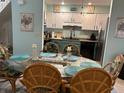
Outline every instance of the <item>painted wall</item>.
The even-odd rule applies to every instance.
[[[116,27],[117,18],[120,17],[124,17],[124,11],[123,13],[124,5],[124,0],[113,0],[113,5],[112,5],[110,18],[108,30],[106,43],[104,55],[103,60],[104,64],[106,64],[106,63],[111,61],[115,56],[121,53],[123,53],[124,55],[124,38],[117,38],[115,37]]]
[[[24,5],[19,5],[17,2],[17,0],[11,0],[12,4],[12,22],[13,26],[12,24],[13,32],[13,47],[14,51],[13,49],[14,54],[31,54],[32,50],[32,44],[38,44],[40,50],[41,44],[41,38],[40,38],[42,31],[41,33],[42,27],[42,13],[43,13],[42,11],[43,7],[42,9],[43,0],[24,0],[26,1]],[[21,22],[20,17],[20,13],[32,13],[34,17],[33,30],[32,32],[25,32],[20,30],[20,24]]]
[[[60,6],[60,11],[63,12],[73,12],[69,10],[72,8],[76,8],[78,10],[75,12],[83,12],[84,14],[85,10],[86,12],[88,8],[86,7],[88,6],[83,6],[83,9],[82,7],[81,9],[82,5],[62,5],[64,6]],[[98,5],[94,7],[94,13],[98,13],[107,14],[109,13],[110,6],[98,6]],[[47,11],[53,12],[53,5],[47,5]]]

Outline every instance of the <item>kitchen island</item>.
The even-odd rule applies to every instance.
[[[53,42],[57,44],[58,44],[59,48],[61,53],[63,53],[65,46],[67,46],[69,44],[77,46],[79,49],[80,51],[80,48],[81,44],[79,39],[60,39],[54,38],[50,40],[52,41],[50,42]]]
[[[98,53],[101,48],[102,44],[97,40],[93,40],[81,38],[71,38],[73,39],[65,38],[61,39],[63,38],[52,38],[50,41],[55,43],[59,45],[60,51],[62,54],[63,52],[63,50],[66,45],[70,44],[75,45],[79,48],[81,56],[96,60],[100,60],[100,55],[99,57],[97,56],[102,54]]]

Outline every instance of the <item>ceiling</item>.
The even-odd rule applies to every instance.
[[[89,3],[87,2],[90,2],[94,5],[110,5],[111,1],[112,0],[46,0],[46,3],[49,4],[61,4],[62,1],[64,1],[65,5],[71,5],[69,4],[74,5],[83,5],[81,4],[86,5]]]

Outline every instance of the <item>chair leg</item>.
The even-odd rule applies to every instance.
[[[16,84],[16,79],[10,79],[9,81],[12,87],[12,89],[13,93],[16,93],[16,86],[15,82]]]

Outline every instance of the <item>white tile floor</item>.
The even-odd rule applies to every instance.
[[[115,89],[117,92],[118,93],[124,93],[124,80],[120,79],[117,79],[116,83],[115,84]]]

